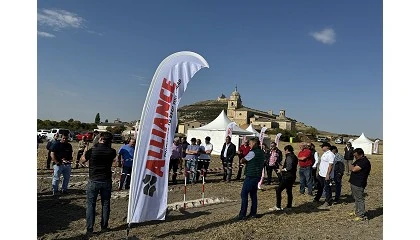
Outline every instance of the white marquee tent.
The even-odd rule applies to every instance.
[[[373,142],[366,137],[365,136],[363,132],[360,137],[352,141],[352,146],[355,148],[362,148],[365,154],[372,154]]]
[[[251,123],[246,130],[253,133],[252,136],[257,136],[258,138],[259,134],[255,129]]]
[[[229,123],[232,122],[227,116],[223,109],[218,117],[211,122],[204,126],[198,128],[188,129],[187,134],[187,140],[189,141],[193,137],[201,140],[203,144],[205,137],[209,136],[213,145],[213,150],[212,155],[220,155],[223,145],[225,141],[225,135],[226,129]],[[245,136],[254,135],[254,133],[243,129],[235,125],[233,129],[232,138],[231,140],[233,144],[235,144],[238,151],[240,144],[240,136],[247,135]]]

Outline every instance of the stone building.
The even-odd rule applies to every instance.
[[[235,86],[235,91],[233,91],[227,102],[228,102],[227,115],[231,121],[235,121],[238,125],[249,124],[258,125],[262,127],[272,128],[273,129],[278,128],[286,130],[296,130],[296,122],[287,118],[286,115],[285,110],[280,110],[278,115],[274,114],[272,110],[266,112],[250,108],[243,106],[241,96],[236,87]]]
[[[202,122],[194,120],[186,122],[182,123],[179,123],[178,128],[178,133],[186,134],[188,130],[189,129],[194,128],[198,128],[207,124],[207,123]]]

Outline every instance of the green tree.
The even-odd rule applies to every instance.
[[[108,127],[105,129],[113,134],[121,134],[125,129],[125,128],[122,124],[121,126],[112,127]]]
[[[95,119],[95,124],[99,124],[100,122],[100,115],[101,114],[97,113]]]
[[[317,129],[313,127],[309,128],[306,132],[307,133],[311,135],[311,136],[315,138],[319,133]]]
[[[106,118],[105,123],[108,123],[108,119],[107,120]]]

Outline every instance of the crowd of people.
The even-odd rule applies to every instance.
[[[320,146],[323,152],[321,156],[317,152],[313,143],[303,142],[299,144],[299,152],[295,156],[294,149],[291,145],[284,146],[284,163],[283,154],[275,142],[271,143],[269,148],[257,138],[245,139],[236,152],[236,147],[231,141],[231,137],[227,136],[221,150],[220,158],[223,166],[223,176],[222,181],[228,182],[232,180],[234,158],[238,155],[239,165],[235,180],[241,180],[243,170],[245,177],[241,193],[242,204],[238,219],[244,219],[248,217],[256,217],[257,201],[257,191],[262,188],[265,172],[267,176],[265,185],[271,185],[273,181],[273,171],[277,175],[276,200],[276,205],[269,210],[274,211],[281,211],[285,209],[281,206],[282,193],[286,188],[287,200],[286,208],[291,208],[293,199],[292,187],[296,180],[299,165],[299,193],[313,197],[313,202],[319,202],[323,196],[326,201],[319,207],[324,210],[332,205],[340,203],[343,176],[345,172],[349,177],[352,195],[355,200],[355,210],[356,220],[367,220],[364,204],[364,191],[370,171],[370,162],[364,154],[363,149],[359,148],[354,149],[349,141],[344,149],[344,156],[340,154],[337,147],[325,142]],[[209,166],[211,153],[213,146],[210,142],[210,138],[207,136],[205,145],[201,145],[201,139],[190,138],[190,145],[184,137],[181,144],[176,138],[172,149],[171,166],[176,166],[184,159],[187,182],[193,184],[198,181],[200,172],[206,173]],[[250,214],[246,215],[249,194],[252,204]],[[176,184],[176,176],[177,168],[170,168],[173,172],[173,183]],[[332,191],[334,186],[334,198]]]
[[[222,181],[228,182],[232,181],[234,157],[239,156],[238,169],[235,179],[240,180],[244,177],[241,193],[241,205],[238,220],[257,217],[257,208],[258,204],[257,193],[264,183],[267,174],[266,185],[277,182],[275,206],[269,209],[273,211],[282,211],[288,208],[292,208],[293,198],[293,193],[292,189],[297,177],[298,165],[299,167],[299,192],[313,197],[313,202],[319,202],[321,197],[325,197],[325,203],[319,208],[328,208],[334,203],[340,203],[342,180],[344,173],[350,176],[349,181],[352,194],[355,201],[355,214],[358,220],[367,220],[364,199],[364,192],[371,167],[370,163],[361,148],[354,149],[349,142],[344,149],[344,156],[339,153],[337,147],[325,142],[321,146],[323,152],[321,156],[317,152],[314,144],[304,142],[299,144],[299,151],[296,156],[293,146],[287,145],[283,148],[284,154],[277,146],[275,142],[270,143],[270,148],[257,138],[245,139],[238,148],[231,142],[231,137],[227,136],[223,145],[220,157],[223,167],[223,176]],[[89,161],[89,179],[86,190],[87,197],[86,208],[87,233],[92,233],[95,219],[96,198],[100,193],[102,209],[101,226],[102,231],[107,231],[110,209],[110,202],[112,187],[112,165],[115,163],[122,168],[120,179],[119,190],[130,188],[130,182],[136,139],[131,139],[117,151],[111,147],[113,135],[108,132],[96,133],[91,148],[85,138],[78,143],[76,167],[85,167],[85,163]],[[179,168],[185,170],[187,182],[193,184],[200,180],[204,182],[209,168],[213,146],[210,137],[206,137],[203,144],[200,139],[192,138],[187,143],[187,137],[173,139],[168,173],[173,175],[170,180],[173,184],[177,184],[177,173]],[[52,182],[53,195],[64,194],[68,192],[73,155],[72,145],[68,142],[68,136],[63,134],[59,140],[57,136],[47,143],[48,154],[47,161],[48,170],[52,161],[54,172]],[[286,188],[287,202],[286,207],[282,209],[282,193]],[[250,214],[246,215],[248,206],[248,195],[251,200]],[[60,194],[58,185],[61,174],[63,178]],[[335,197],[331,196],[333,184],[335,188]],[[273,179],[273,172],[277,175]]]

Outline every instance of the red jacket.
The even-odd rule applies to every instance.
[[[241,159],[247,155],[251,149],[251,147],[249,145],[247,146],[243,144],[239,147],[240,154],[238,155],[239,157],[239,159]]]

